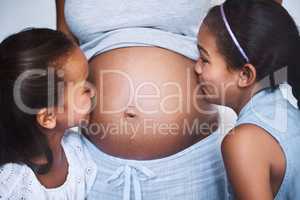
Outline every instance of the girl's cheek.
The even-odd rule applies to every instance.
[[[202,77],[205,82],[208,82],[211,78],[210,79],[210,74],[209,70],[205,69],[203,71]]]
[[[88,112],[90,111],[92,103],[91,105],[91,99],[89,95],[85,94],[81,97],[81,101],[79,102],[80,106],[80,107],[83,111],[87,113]]]
[[[202,76],[206,78],[209,77],[209,73],[210,73],[209,69],[207,67],[203,67],[202,70]]]

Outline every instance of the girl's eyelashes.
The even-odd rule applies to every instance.
[[[86,86],[84,86],[83,89],[83,93],[90,93],[90,88]]]
[[[89,88],[87,83],[83,83],[82,88],[81,86],[82,90],[81,90],[83,94],[85,93],[89,93],[90,91],[90,86]]]
[[[204,64],[208,64],[209,62],[207,59],[202,56],[200,56],[200,61]]]
[[[88,88],[84,88],[83,93],[89,93],[90,90]]]

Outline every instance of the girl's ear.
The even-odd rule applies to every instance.
[[[39,125],[44,128],[49,129],[54,129],[56,126],[56,116],[53,112],[49,112],[49,109],[45,108],[44,108],[40,110],[39,111],[36,116],[36,119]]]
[[[256,79],[256,71],[255,67],[251,64],[245,64],[241,70],[240,70],[239,74],[238,87],[240,87],[242,88],[250,86],[255,83]]]

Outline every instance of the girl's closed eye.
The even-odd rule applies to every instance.
[[[198,50],[200,54],[199,61],[203,64],[208,64],[210,63],[208,59],[207,60],[207,55],[209,58],[209,55],[206,49],[204,49],[201,45],[197,45]]]
[[[209,60],[204,57],[205,56],[200,56],[199,61],[200,59],[201,64],[204,65],[210,64]]]
[[[86,94],[89,95],[90,98],[93,98],[95,95],[95,91],[92,85],[87,82],[86,81],[82,88],[82,94]]]
[[[82,89],[82,93],[85,94],[92,92],[91,91],[91,89],[86,85],[84,85]]]
[[[87,82],[86,81],[82,81],[76,84],[78,84],[78,91],[79,93],[77,94],[86,94],[90,92],[90,88]]]

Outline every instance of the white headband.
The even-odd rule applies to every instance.
[[[240,45],[236,37],[231,29],[225,14],[224,9],[224,4],[222,4],[220,8],[221,10],[221,12],[222,18],[225,24],[226,28],[235,44],[238,49],[244,58],[247,62],[248,64],[250,61],[248,57],[243,49]]]

